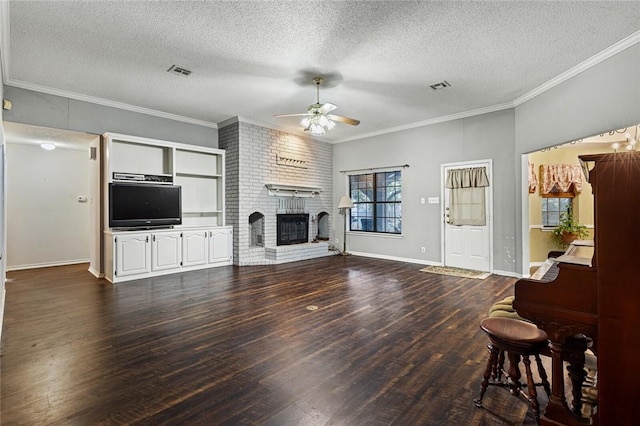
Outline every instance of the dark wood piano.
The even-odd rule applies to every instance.
[[[584,367],[584,353],[589,343],[593,343],[591,349],[597,354],[598,331],[597,298],[597,269],[593,266],[562,262],[571,255],[561,255],[540,280],[532,279],[522,279],[516,282],[514,306],[519,315],[532,321],[547,333],[550,342],[548,355],[552,356],[552,393],[549,403],[540,424],[578,424],[591,423],[586,419],[582,419],[580,415],[581,410],[580,391],[585,376]],[[572,380],[574,396],[571,409],[567,406],[564,384],[563,361],[570,362],[569,373]],[[593,259],[589,257],[579,257],[585,263],[592,263]],[[568,252],[580,246],[570,246]]]
[[[595,228],[594,251],[590,266],[560,261],[553,268],[558,276],[539,279],[521,279],[516,282],[514,307],[519,315],[531,320],[547,333],[550,341],[549,352],[552,358],[552,395],[540,423],[548,425],[571,425],[584,424],[623,425],[640,424],[640,405],[637,401],[638,383],[640,376],[640,239],[640,152],[620,152],[622,153],[579,156],[594,193],[594,208]],[[584,353],[589,343],[597,356],[598,374],[598,400],[596,413],[590,418],[582,418],[580,414],[580,386],[584,377]],[[565,398],[563,360],[568,362],[568,374],[573,384],[574,401],[570,409]]]

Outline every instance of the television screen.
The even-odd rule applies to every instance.
[[[109,226],[113,228],[126,227],[143,227],[177,225],[181,224],[181,187],[176,185],[162,185],[142,183],[109,183]]]

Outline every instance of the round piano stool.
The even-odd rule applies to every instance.
[[[490,341],[487,346],[489,353],[489,357],[481,384],[480,395],[473,401],[477,407],[482,407],[482,400],[488,386],[493,385],[504,387],[508,389],[512,395],[523,396],[531,405],[535,418],[539,422],[540,415],[537,397],[536,386],[543,386],[548,396],[550,395],[550,388],[547,376],[538,354],[547,347],[548,342],[546,333],[531,323],[515,319],[499,317],[491,317],[481,320],[480,327],[488,336]],[[535,358],[541,382],[535,383],[532,375],[530,358],[531,354]],[[519,365],[521,357],[525,367],[526,385],[520,383],[521,375]],[[504,369],[505,352],[509,361],[508,371]],[[523,391],[523,387],[527,388],[528,394]],[[501,380],[504,373],[505,380]]]

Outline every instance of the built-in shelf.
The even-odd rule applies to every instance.
[[[300,186],[296,185],[280,184],[265,184],[269,192],[269,195],[275,196],[286,197],[294,197],[305,198],[314,197],[321,193],[321,188],[316,187]]]
[[[196,267],[208,267],[232,263],[231,248],[232,234],[230,228],[225,227],[225,152],[219,149],[111,133],[104,134],[104,156],[105,160],[103,193],[107,204],[103,211],[103,224],[107,237],[104,242],[105,276],[114,282],[126,279],[118,274],[127,273],[123,269],[132,261],[140,260],[134,257],[118,259],[120,255],[125,256],[120,250],[134,251],[136,246],[144,256],[155,255],[163,245],[173,244],[177,249],[168,254],[177,261],[180,257],[182,248],[189,250],[210,240],[211,248],[202,249],[201,253],[224,250],[223,261],[206,261]],[[108,184],[117,180],[142,184],[159,183],[181,187],[182,224],[174,226],[171,232],[150,231],[141,233],[143,239],[133,239],[125,245],[118,239],[131,234],[118,232],[109,228],[109,195]],[[145,263],[138,277],[159,275],[166,269],[152,263],[150,270]],[[183,270],[184,265],[165,268],[170,272]],[[185,265],[196,266],[187,258]],[[164,239],[157,243],[153,236]],[[114,177],[114,171],[121,175]],[[159,259],[165,261],[162,254]]]
[[[223,176],[220,174],[210,174],[190,173],[178,172],[177,171],[176,176],[181,177],[181,176],[186,177],[203,178],[208,179],[206,178],[212,179],[219,178]]]

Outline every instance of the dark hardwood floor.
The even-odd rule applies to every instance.
[[[192,425],[467,425],[536,424],[528,404],[502,389],[490,386],[484,399],[484,410],[474,406],[487,356],[485,337],[477,325],[493,302],[512,293],[514,279],[496,276],[483,280],[463,279],[420,272],[420,265],[358,257],[336,257],[265,267],[224,267],[111,285],[88,274],[87,264],[9,272],[1,353],[1,425],[187,424]]]

